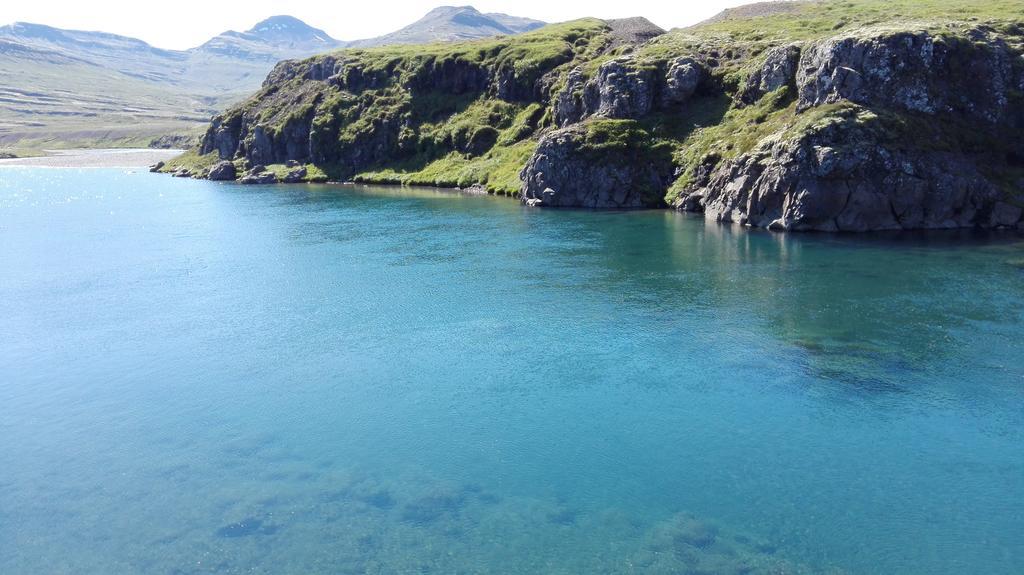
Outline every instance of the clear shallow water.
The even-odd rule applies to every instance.
[[[0,562],[1,573],[1020,573],[1024,561],[1024,238],[1013,234],[934,233],[897,236],[776,235],[714,225],[667,212],[599,213],[523,209],[513,201],[430,191],[336,186],[243,187],[112,170],[3,169],[0,176]]]

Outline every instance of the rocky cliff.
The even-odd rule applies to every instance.
[[[304,177],[455,186],[476,185],[520,198],[531,206],[606,208],[667,207],[703,213],[712,220],[783,230],[854,231],[893,229],[1021,226],[1024,196],[1024,88],[1024,16],[998,2],[987,6],[963,0],[932,6],[928,1],[898,19],[877,23],[885,5],[877,0],[807,2],[744,18],[741,11],[690,29],[664,33],[643,20],[583,20],[546,27],[517,37],[439,47],[344,51],[276,66],[257,96],[213,120],[199,149],[168,169],[205,173],[215,162],[232,161],[239,176],[279,172],[286,162],[309,164]],[[273,175],[249,180],[274,181]]]

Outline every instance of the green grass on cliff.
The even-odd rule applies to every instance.
[[[202,173],[208,170],[221,159],[215,154],[200,155],[197,150],[188,150],[182,154],[166,162],[161,171],[167,173],[173,172],[183,168],[188,170],[193,173]]]
[[[537,147],[537,142],[530,140],[525,140],[509,146],[496,147],[483,156],[473,157],[455,152],[422,166],[397,166],[359,173],[354,177],[354,181],[368,183],[414,185],[467,188],[473,185],[482,185],[488,192],[500,195],[517,196],[521,185],[519,174]]]
[[[585,18],[568,22],[549,25],[536,30],[513,36],[458,43],[442,42],[423,45],[395,45],[366,49],[349,49],[331,54],[344,56],[360,62],[368,72],[379,71],[389,72],[402,68],[407,62],[418,63],[452,60],[462,60],[495,67],[511,66],[521,73],[525,73],[565,62],[578,55],[586,58],[588,53],[596,51],[600,46],[591,44],[591,40],[603,41],[602,33],[607,30],[607,25],[597,18]]]

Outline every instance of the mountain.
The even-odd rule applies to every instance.
[[[289,16],[273,16],[258,23],[245,32],[227,31],[211,39],[190,52],[215,54],[235,58],[265,60],[275,62],[288,57],[300,57],[343,47],[345,43],[335,39],[322,30],[313,27],[296,18]]]
[[[544,22],[501,14],[483,14],[471,6],[454,7],[450,6],[443,6],[434,9],[417,21],[395,32],[374,38],[349,42],[348,47],[365,47],[398,44],[419,44],[440,41],[451,41],[466,40],[501,35],[512,35],[536,29],[544,25]]]
[[[173,82],[175,73],[187,62],[187,53],[156,48],[141,40],[107,33],[60,29],[38,24],[17,22],[0,28],[0,39],[7,48],[3,53],[7,58],[16,57],[12,52],[17,47],[34,50],[40,58],[44,54],[53,60],[66,59],[101,67],[145,80],[161,82]]]
[[[951,0],[902,4],[897,16],[888,0],[767,4],[731,12],[701,25],[665,33],[643,19],[573,21],[496,39],[363,50],[279,63],[257,94],[213,119],[198,148],[163,167],[180,175],[265,183],[328,179],[466,187],[514,196],[529,206],[620,209],[660,207],[703,214],[708,220],[776,230],[835,232],[940,228],[1024,228],[1024,25],[1018,3]]]
[[[537,21],[498,14],[483,15],[469,7],[439,9],[397,33],[351,43],[332,38],[329,34],[294,17],[282,15],[270,17],[241,32],[229,30],[190,50],[163,50],[138,39],[101,32],[66,30],[38,24],[17,22],[0,28],[0,145],[58,146],[71,144],[144,145],[163,134],[182,136],[195,132],[212,115],[255,91],[275,64],[283,59],[302,58],[352,45],[373,46],[406,41],[445,41],[455,38],[478,38],[502,34],[514,34],[541,24]],[[181,137],[166,142],[181,142]]]

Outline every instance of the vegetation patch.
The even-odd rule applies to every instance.
[[[526,140],[513,145],[497,147],[482,156],[475,157],[455,152],[420,167],[411,162],[406,165],[359,173],[352,179],[357,182],[385,184],[416,185],[467,188],[474,185],[482,187],[492,194],[515,196],[519,193],[520,183],[519,173],[537,147],[537,142]]]
[[[199,154],[197,150],[189,150],[178,156],[167,161],[160,171],[166,173],[175,172],[182,169],[186,169],[193,174],[204,174],[215,164],[221,160],[216,154]]]

